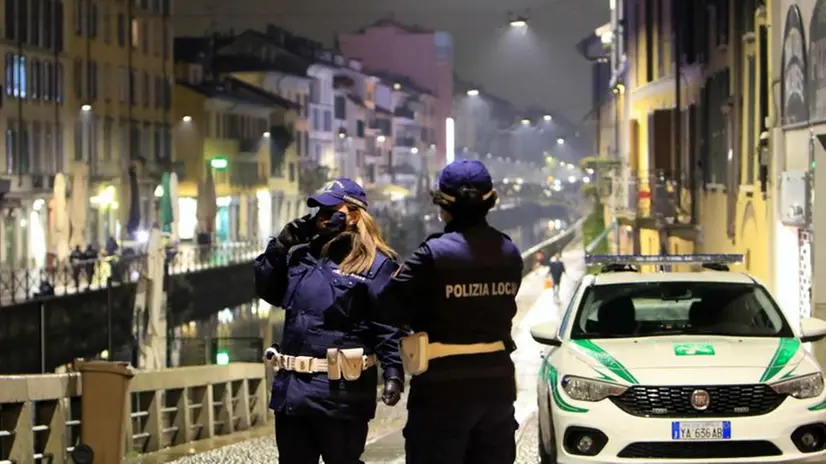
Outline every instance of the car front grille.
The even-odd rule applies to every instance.
[[[766,414],[774,410],[785,400],[786,396],[778,394],[765,384],[746,385],[698,386],[633,386],[621,395],[611,398],[615,405],[630,415],[643,417],[735,417],[756,416]],[[691,403],[691,395],[699,389],[708,392],[710,400],[707,408],[703,410],[695,409]]]
[[[640,459],[720,459],[765,457],[782,455],[781,451],[772,443],[768,441],[756,441],[729,441],[707,442],[638,442],[627,445],[617,456],[621,458]]]

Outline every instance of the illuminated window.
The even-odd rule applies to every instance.
[[[137,48],[140,42],[140,22],[136,19],[131,20],[131,45],[133,48]]]

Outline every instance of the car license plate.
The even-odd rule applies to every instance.
[[[672,440],[687,441],[695,440],[700,441],[726,440],[731,439],[731,421],[725,421],[687,422],[680,422],[674,421],[672,424]]]

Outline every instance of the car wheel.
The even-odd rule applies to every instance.
[[[542,422],[538,420],[538,452],[540,464],[557,464],[557,449],[555,439],[555,435],[552,424],[550,426],[550,440],[546,448],[544,437],[545,434],[543,430]]]

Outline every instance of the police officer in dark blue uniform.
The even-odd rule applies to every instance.
[[[359,185],[349,179],[341,178],[329,183],[324,191],[308,199],[308,206],[320,209],[314,216],[305,216],[288,224],[255,261],[256,290],[260,298],[286,310],[282,343],[267,350],[267,357],[278,369],[275,375],[270,406],[275,412],[276,436],[280,462],[288,464],[317,464],[321,456],[326,464],[348,464],[361,463],[360,457],[365,447],[369,420],[375,417],[378,361],[383,369],[384,385],[383,401],[392,406],[398,402],[403,389],[404,374],[399,352],[399,340],[405,334],[397,328],[374,321],[377,292],[399,267],[394,261],[395,254],[379,235],[377,226],[368,212],[366,194]]]
[[[502,464],[515,462],[515,423],[513,403],[516,399],[515,368],[509,355],[516,348],[511,337],[512,320],[517,310],[515,299],[521,281],[523,264],[519,250],[507,236],[489,225],[485,217],[497,200],[491,177],[484,165],[479,161],[461,160],[450,164],[442,171],[434,200],[446,225],[443,233],[430,236],[404,264],[379,295],[381,320],[412,328],[414,333],[402,340],[402,355],[407,372],[413,374],[408,400],[408,419],[404,432],[407,464]]]

